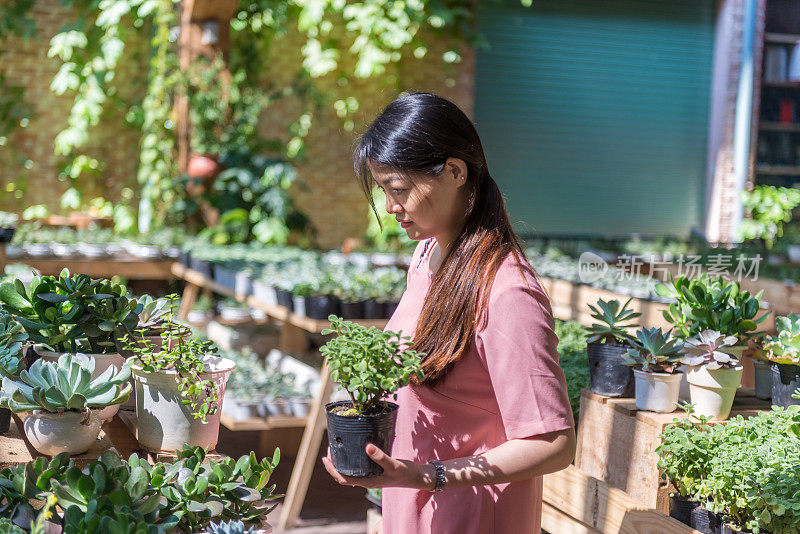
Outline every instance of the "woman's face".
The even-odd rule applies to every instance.
[[[465,185],[467,174],[466,166],[462,160],[450,157],[445,164],[445,169],[438,175],[416,175],[412,179],[402,175],[394,170],[369,164],[374,180],[386,195],[386,211],[395,216],[412,240],[421,240],[434,237],[439,241],[449,240],[460,230],[465,218],[467,202]]]

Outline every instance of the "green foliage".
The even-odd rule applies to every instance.
[[[662,332],[662,328],[642,328],[636,332],[636,338],[632,341],[633,346],[623,357],[623,364],[634,366],[645,372],[660,373],[675,373],[682,357],[683,343],[669,334]]]
[[[27,412],[39,409],[54,413],[64,411],[86,412],[88,408],[99,408],[119,404],[128,400],[132,385],[128,382],[131,373],[129,365],[123,365],[122,369],[111,366],[93,380],[92,375],[95,368],[95,360],[82,354],[62,354],[56,363],[46,361],[40,358],[34,362],[28,370],[22,370],[18,378],[4,377],[2,381],[3,394],[0,400],[0,404],[14,412]]]
[[[346,389],[350,395],[354,412],[360,414],[380,412],[383,408],[382,398],[387,397],[409,383],[414,376],[420,381],[424,376],[420,368],[420,359],[425,355],[410,349],[413,345],[408,338],[401,337],[401,333],[379,330],[373,327],[367,328],[332,315],[328,317],[332,328],[323,330],[322,335],[337,334],[319,350],[326,358],[332,379]]]
[[[737,358],[733,356],[728,352],[724,352],[725,347],[729,349],[736,345],[738,339],[734,336],[724,336],[719,332],[711,330],[705,330],[695,337],[687,339],[683,348],[684,355],[681,361],[684,365],[693,366],[704,365],[710,370],[722,368],[731,368],[736,366],[740,363]]]
[[[50,488],[51,480],[61,478],[73,464],[68,453],[61,453],[50,459],[41,457],[26,463],[17,464],[0,470],[0,516],[11,519],[14,524],[27,529],[36,518],[37,514],[30,501],[42,501],[46,499]]]
[[[738,231],[741,237],[747,240],[762,239],[768,249],[772,248],[776,239],[783,235],[783,225],[791,220],[792,210],[800,204],[800,190],[792,188],[768,186],[754,186],[752,192],[742,191],[741,196],[744,208],[749,218],[742,219]]]
[[[591,325],[588,329],[587,343],[631,343],[634,339],[628,331],[636,327],[635,323],[622,324],[625,322],[640,317],[641,313],[633,311],[627,307],[633,298],[629,298],[621,307],[619,300],[606,301],[598,298],[597,307],[590,304],[589,307],[593,312],[591,316],[598,322]]]
[[[777,317],[776,320],[777,335],[764,344],[763,349],[765,357],[769,360],[778,363],[794,365],[800,365],[800,315],[793,312],[787,316]]]
[[[143,333],[146,336],[160,335],[163,331],[166,322],[170,312],[170,299],[160,298],[155,299],[149,295],[146,294],[141,296],[138,300],[141,310],[138,317],[139,321],[136,330]]]
[[[22,344],[28,339],[28,335],[23,330],[21,325],[8,313],[4,310],[0,309],[0,376],[17,376],[23,368],[22,351]]]
[[[565,375],[568,394],[575,422],[579,417],[580,397],[582,389],[588,388],[590,383],[588,361],[586,353],[586,332],[583,326],[576,321],[563,321],[555,319],[555,333],[559,340],[558,348],[560,365]]]
[[[736,336],[741,344],[751,338],[758,337],[764,334],[755,332],[759,324],[767,318],[769,311],[756,319],[763,290],[753,297],[749,292],[741,290],[739,284],[734,281],[726,281],[720,277],[712,277],[705,274],[695,278],[680,276],[671,280],[669,284],[657,284],[656,289],[657,295],[675,300],[663,314],[664,318],[674,326],[674,334],[682,340],[697,335],[706,330],[718,331],[724,336]]]
[[[25,531],[16,525],[8,518],[2,517],[4,518],[0,518],[0,534],[25,534]]]
[[[409,247],[413,242],[397,220],[394,215],[381,208],[385,203],[385,195],[379,187],[375,187],[372,193],[373,197],[372,201],[372,205],[376,207],[375,211],[370,209],[368,215],[369,224],[365,236],[368,244],[373,246],[382,251],[397,251]]]
[[[246,527],[243,522],[239,521],[227,521],[229,522],[211,523],[206,532],[209,534],[254,534],[256,529],[252,528]]]
[[[775,407],[745,420],[740,414],[723,425],[711,425],[704,419],[697,421],[675,419],[673,423],[666,426],[657,451],[664,478],[674,484],[681,493],[701,501],[710,509],[723,515],[727,522],[757,534],[769,532],[798,532],[800,528],[800,501],[796,498],[800,488],[796,459],[800,456],[800,407],[793,406],[788,408]]]
[[[138,330],[136,336],[125,336],[122,341],[124,348],[135,354],[128,361],[140,366],[144,372],[153,373],[160,371],[177,371],[179,391],[183,398],[181,402],[189,407],[193,416],[206,424],[208,416],[216,413],[220,402],[219,389],[210,379],[201,377],[206,371],[206,360],[218,352],[218,347],[210,341],[197,338],[188,338],[189,329],[176,321],[176,304],[179,296],[173,294],[166,297],[169,302],[169,312],[163,316],[161,339],[161,348],[157,350],[153,343],[143,337],[144,330]]]

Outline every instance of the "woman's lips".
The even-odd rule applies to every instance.
[[[407,228],[413,224],[413,222],[409,221],[399,221],[402,228]]]

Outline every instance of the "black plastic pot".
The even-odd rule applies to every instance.
[[[10,243],[13,238],[15,231],[15,227],[6,227],[4,228],[0,228],[0,243]]]
[[[10,426],[11,414],[10,410],[4,408],[0,408],[0,435],[4,434],[9,431]]]
[[[670,497],[669,504],[669,515],[684,524],[689,525],[691,524],[691,515],[693,511],[700,506],[699,502],[677,494]]]
[[[212,263],[206,260],[198,259],[190,256],[190,268],[193,270],[198,272],[204,276],[209,279],[213,279],[213,267]]]
[[[340,309],[342,318],[347,319],[364,319],[364,301],[356,302],[348,302],[342,301],[340,305]]]
[[[586,346],[590,376],[590,390],[597,394],[613,397],[634,397],[634,377],[632,367],[623,364],[622,356],[627,353],[628,346],[615,343],[591,343]]]
[[[398,307],[399,302],[390,301],[385,303],[384,312],[384,318],[390,319]]]
[[[319,295],[305,296],[305,311],[307,317],[318,320],[326,320],[330,314],[332,314],[336,312],[334,303],[329,296]]]
[[[365,449],[367,443],[372,443],[390,455],[394,434],[398,405],[387,401],[388,408],[384,413],[373,415],[340,416],[330,411],[340,406],[351,406],[351,401],[341,401],[327,404],[326,409],[329,448],[332,461],[337,471],[346,476],[363,477],[379,475],[383,472],[382,468],[367,456]]]
[[[186,251],[179,251],[178,256],[178,262],[182,265],[187,268],[190,268],[190,263],[191,259],[190,252]]]
[[[797,389],[800,388],[800,366],[796,365],[776,363],[772,363],[771,367],[772,373],[772,404],[785,407],[792,405],[800,405],[800,399],[794,399],[792,396]]]
[[[364,301],[363,308],[364,313],[363,318],[368,319],[383,319],[385,316],[385,303],[372,300]]]
[[[284,289],[276,288],[276,298],[279,305],[285,307],[290,311],[294,311],[293,300],[293,296],[292,292]]]
[[[722,530],[722,522],[718,515],[702,506],[700,506],[691,512],[691,521],[690,526],[696,530],[704,534],[721,534]]]

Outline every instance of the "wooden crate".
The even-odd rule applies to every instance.
[[[681,409],[667,415],[638,410],[633,399],[610,398],[595,394],[585,388],[581,396],[575,466],[584,473],[606,483],[610,486],[624,491],[641,504],[665,513],[668,511],[668,491],[659,474],[655,450],[660,441],[659,437],[665,425],[685,415]],[[770,408],[769,402],[754,398],[752,390],[742,388],[736,398],[730,416],[741,415],[748,417]]]

